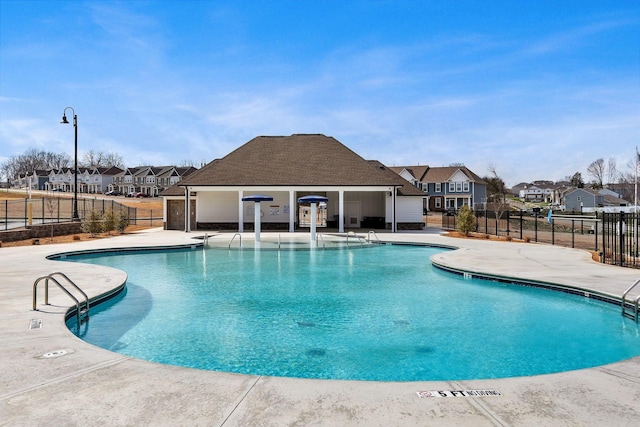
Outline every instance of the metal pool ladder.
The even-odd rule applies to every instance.
[[[88,320],[89,316],[89,299],[86,293],[75,284],[68,276],[61,272],[55,272],[48,275],[40,277],[35,280],[33,287],[33,310],[37,312],[37,287],[40,281],[45,280],[45,305],[49,305],[49,281],[51,281],[55,284],[72,299],[75,301],[76,309],[76,316],[79,327],[83,320]],[[66,283],[83,295],[84,301],[80,301],[70,292],[68,288],[61,284],[59,280],[54,277],[58,276],[66,280]]]
[[[239,246],[241,249],[242,245],[242,235],[239,233],[235,233],[231,240],[230,241],[228,247],[230,250],[231,246],[231,245],[235,238],[238,237],[239,239]]]
[[[621,298],[622,315],[631,319],[638,322],[639,312],[640,296],[639,294],[631,304],[626,303],[626,295],[640,283],[640,279],[638,279],[624,292]]]

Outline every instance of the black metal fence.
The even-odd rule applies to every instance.
[[[73,212],[73,199],[60,197],[46,197],[41,198],[6,200],[0,201],[0,230],[6,230],[31,226],[31,225],[67,222],[72,220]],[[153,226],[162,225],[162,212],[158,210],[152,210],[127,206],[115,200],[99,199],[91,199],[79,198],[78,203],[78,216],[82,220],[92,211],[104,213],[110,210],[114,212],[125,211],[132,225],[146,225]]]
[[[639,226],[640,216],[636,213],[611,213],[567,214],[553,214],[550,221],[547,215],[540,213],[513,212],[507,210],[503,211],[475,211],[475,232],[491,236],[498,236],[525,241],[537,242],[588,250],[597,253],[601,262],[640,269],[639,246]],[[442,228],[452,230],[457,229],[457,216],[442,214]]]

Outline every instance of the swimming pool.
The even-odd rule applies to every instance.
[[[462,277],[433,268],[428,257],[444,249],[408,246],[378,245],[372,247],[303,251],[259,251],[204,249],[77,255],[65,259],[111,266],[125,270],[129,276],[126,294],[93,308],[89,324],[76,332],[86,341],[119,353],[156,362],[203,369],[259,375],[388,381],[453,380],[525,376],[585,368],[613,362],[640,355],[640,338],[636,324],[620,315],[618,306],[544,289]]]

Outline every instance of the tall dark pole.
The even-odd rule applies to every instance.
[[[66,107],[63,112],[62,124],[67,124],[69,123],[66,117],[66,113],[67,109],[71,110],[73,114],[74,138],[74,187],[73,210],[72,221],[79,221],[78,208],[78,163],[77,164],[78,156],[78,136],[77,115],[72,107]]]

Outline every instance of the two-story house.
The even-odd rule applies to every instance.
[[[486,202],[487,194],[487,185],[485,181],[466,167],[462,166],[437,167],[421,166],[403,166],[390,168],[418,188],[424,191],[427,196],[424,202],[424,211],[435,211],[456,210],[465,205],[474,208]]]
[[[163,190],[176,184],[182,179],[197,170],[194,166],[185,167],[167,166],[154,167],[152,166],[140,166],[127,168],[114,176],[109,190],[117,190],[124,194],[137,193],[142,193],[154,197],[158,196]]]
[[[15,186],[32,190],[44,190],[48,179],[48,171],[44,170],[37,169],[32,172],[28,173],[23,173],[19,174],[17,178],[17,182],[14,182],[14,186]]]
[[[623,207],[630,204],[618,194],[611,190],[605,189],[597,190],[586,188],[570,188],[562,195],[562,203],[567,211],[578,212],[583,212],[585,208],[589,209],[607,207]]]

